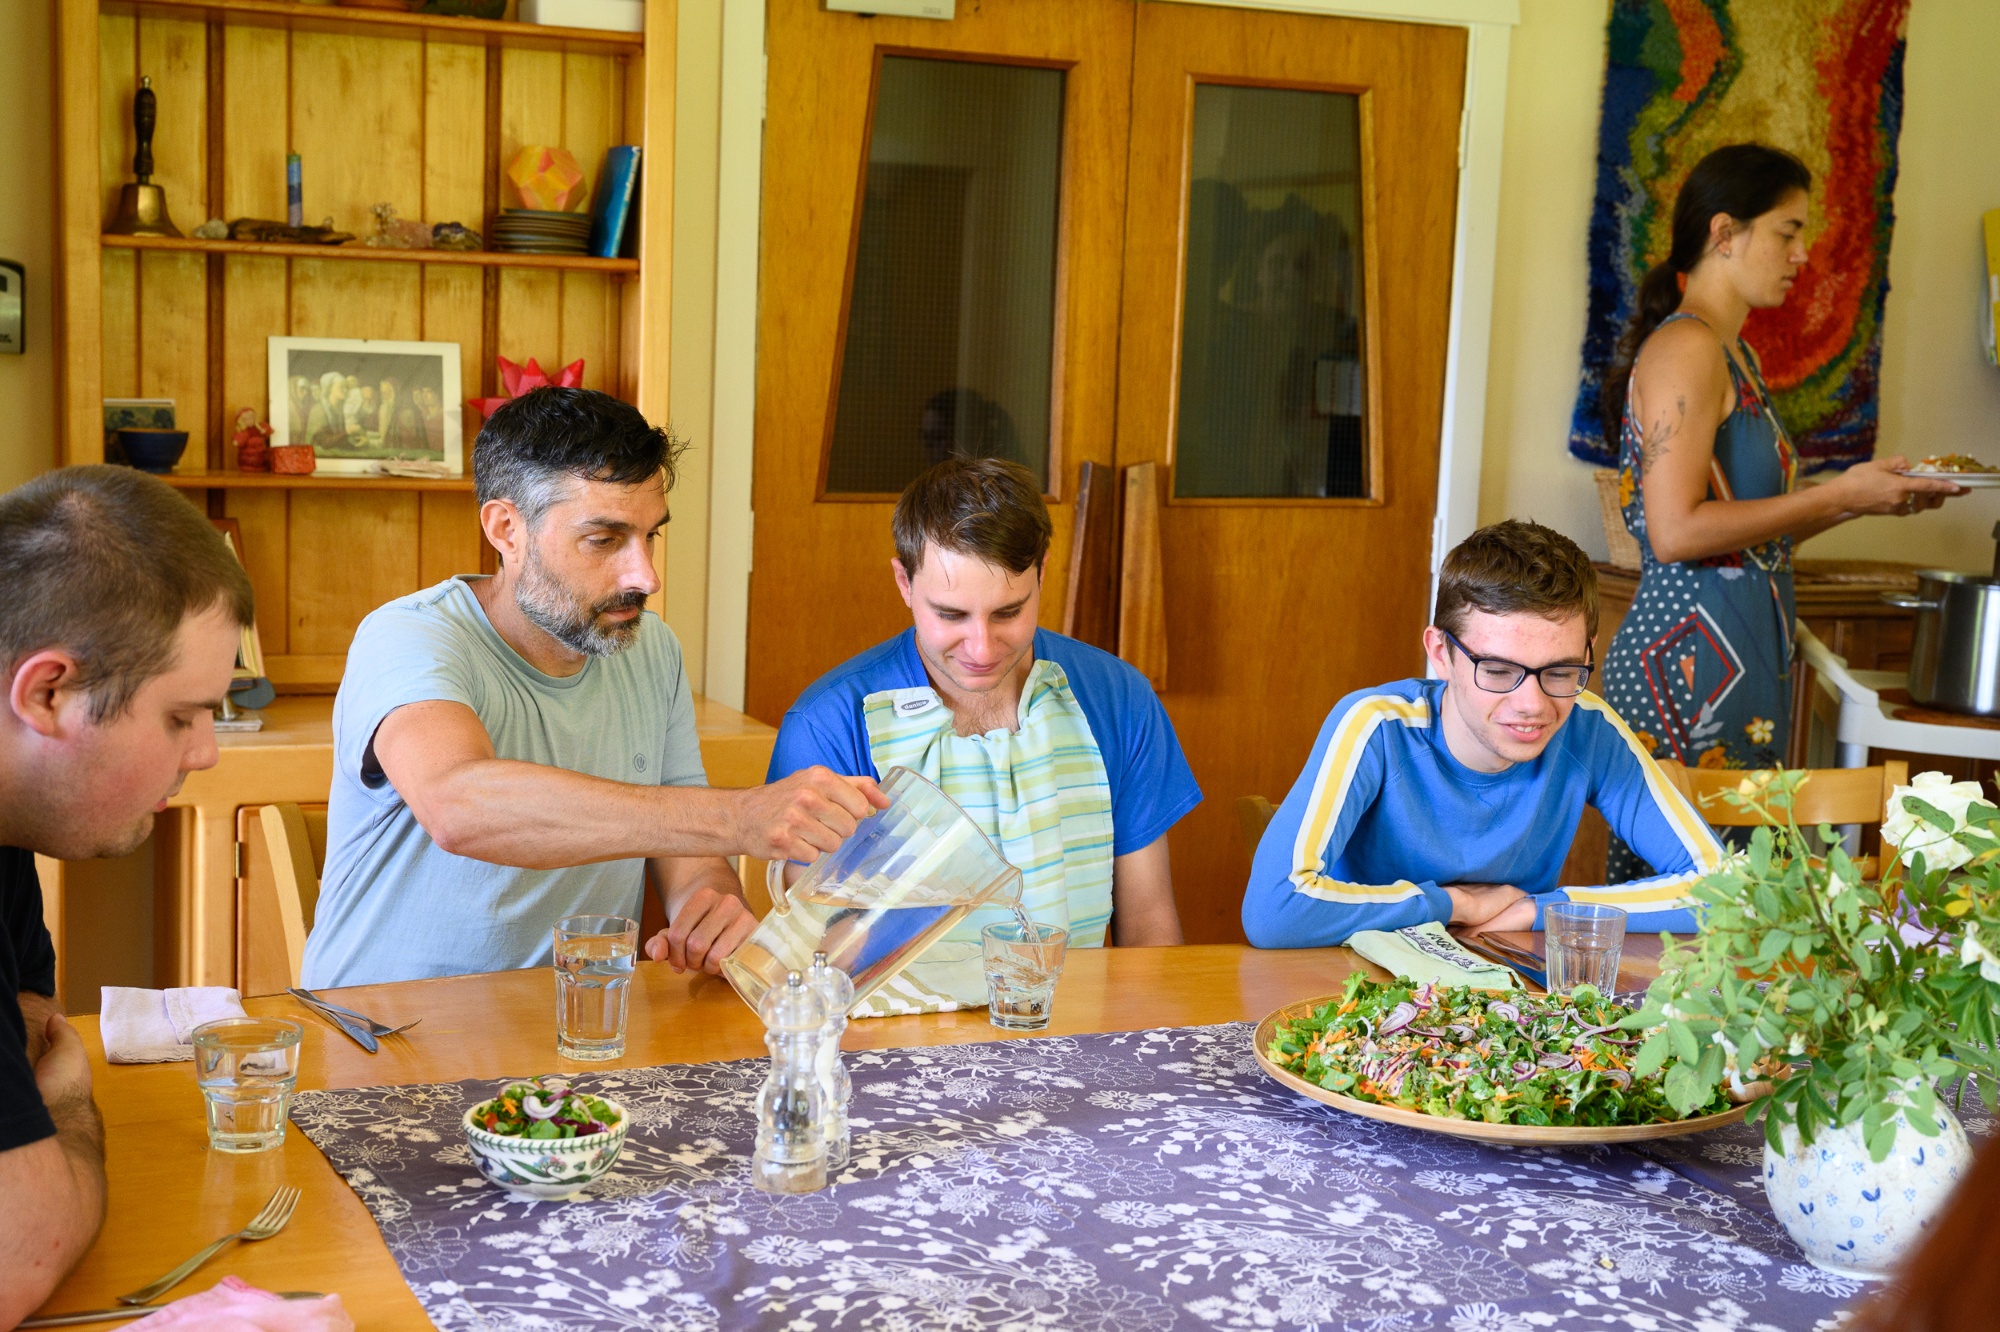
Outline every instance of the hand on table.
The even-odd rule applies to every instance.
[[[666,960],[677,973],[692,969],[719,975],[721,962],[751,935],[758,922],[741,897],[705,886],[696,889],[680,906],[668,927],[645,942],[645,956],[654,961]]]
[[[738,842],[742,849],[763,860],[791,860],[810,863],[822,852],[831,852],[853,833],[858,823],[876,810],[888,807],[888,798],[871,778],[841,776],[816,765],[772,784],[743,791],[738,798]]]
[[[1534,901],[1519,888],[1509,885],[1483,884],[1445,885],[1453,904],[1453,912],[1449,924],[1469,927],[1468,933],[1532,929],[1535,912]]]

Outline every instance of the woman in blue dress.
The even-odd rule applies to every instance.
[[[1805,259],[1811,173],[1792,155],[1761,145],[1740,143],[1712,151],[1692,170],[1675,201],[1670,257],[1649,271],[1605,389],[1607,428],[1618,429],[1623,518],[1641,548],[1643,576],[1603,666],[1604,696],[1659,758],[1707,768],[1761,768],[1781,765],[1788,744],[1794,612],[1791,560],[1793,544],[1863,514],[1907,514],[1935,507],[1963,490],[1947,481],[1897,475],[1909,464],[1900,456],[1858,463],[1824,484],[1797,486],[1797,457],[1773,408],[1756,359],[1739,334],[1751,310],[1782,305]],[[1633,867],[1622,847],[1613,845],[1613,875]]]

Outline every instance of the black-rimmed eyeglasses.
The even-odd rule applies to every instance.
[[[1558,663],[1532,669],[1501,658],[1476,656],[1449,631],[1440,629],[1440,633],[1474,666],[1474,683],[1484,691],[1502,694],[1513,692],[1529,676],[1535,676],[1542,693],[1551,698],[1568,698],[1577,696],[1586,689],[1593,667],[1588,648],[1585,663]]]

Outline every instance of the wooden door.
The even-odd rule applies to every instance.
[[[1076,479],[1082,462],[1111,460],[1134,0],[1019,0],[961,7],[951,23],[827,12],[814,0],[770,0],[763,183],[753,551],[745,710],[772,724],[815,677],[909,624],[889,571],[892,501],[928,449],[938,395],[968,388],[976,398],[950,398],[957,429],[970,433],[980,420],[1005,419],[992,433],[1044,461],[1056,529],[1041,616],[1059,626]],[[983,103],[946,93],[942,109],[913,127],[908,116],[912,74],[941,85],[1007,83],[997,96],[1026,98],[1040,110],[1018,118],[1059,145],[1042,219],[1053,218],[1047,253],[1020,259],[1019,271],[1047,286],[1040,321],[980,311],[982,274],[1009,260],[1008,239],[1036,228],[994,225],[997,207],[1023,207],[1018,187],[996,206],[978,173],[944,152],[901,151],[893,139],[944,126],[954,109],[982,122],[956,127],[958,146],[1021,128]],[[903,330],[895,356],[870,359],[847,353],[889,322]],[[1000,323],[1019,338],[1007,348],[971,345],[964,333]],[[938,282],[936,274],[963,272],[964,283]],[[1007,393],[981,377],[1005,377]]]
[[[1280,799],[1298,773],[1327,710],[1349,690],[1422,672],[1419,634],[1426,619],[1446,355],[1465,42],[1461,29],[1149,3],[1137,12],[1116,447],[1117,464],[1162,463],[1161,541],[1167,649],[1164,700],[1207,799],[1170,835],[1177,895],[1188,942],[1241,941],[1240,909],[1248,862],[1234,807],[1241,795]]]

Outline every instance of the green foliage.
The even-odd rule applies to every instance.
[[[1892,1147],[1899,1108],[1916,1131],[1934,1136],[1935,1080],[1965,1074],[1989,1107],[2000,1104],[2000,894],[2000,807],[1972,802],[1960,822],[1916,796],[1904,797],[1909,815],[1951,837],[1970,858],[1939,853],[1939,860],[1964,860],[1957,867],[1931,870],[1918,852],[1907,866],[1886,860],[1878,883],[1865,883],[1829,826],[1803,832],[1791,817],[1792,798],[1806,774],[1785,771],[1760,784],[1754,777],[1724,799],[1759,811],[1777,826],[1756,829],[1750,845],[1693,888],[1701,928],[1691,944],[1667,939],[1660,975],[1625,1028],[1649,1033],[1635,1060],[1635,1072],[1664,1066],[1666,1096],[1681,1112],[1708,1099],[1719,1081],[1759,1091],[1750,1111],[1779,1151],[1783,1126],[1793,1124],[1808,1145],[1823,1128],[1858,1123],[1873,1158],[1880,1162]]]

